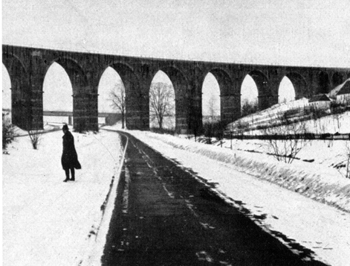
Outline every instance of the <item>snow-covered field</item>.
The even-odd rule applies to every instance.
[[[264,145],[257,141],[234,141],[232,150],[228,148],[232,142],[227,141],[222,148],[217,146],[198,143],[188,139],[139,131],[128,131],[169,158],[177,161],[181,167],[192,169],[209,182],[217,193],[231,204],[239,208],[265,230],[289,245],[296,242],[313,251],[315,257],[332,265],[349,265],[350,257],[350,213],[342,210],[349,210],[350,180],[345,178],[335,169],[329,166],[334,162],[338,162],[342,152],[341,141],[336,141],[328,148],[329,142],[310,143],[300,155],[301,158],[315,158],[315,162],[309,163],[298,160],[291,165],[278,162],[273,158],[263,153],[251,153],[243,150],[254,150],[263,152]],[[85,263],[91,253],[100,254],[104,243],[96,243],[96,233],[98,233],[98,242],[103,241],[108,223],[108,215],[101,221],[103,213],[100,208],[109,192],[112,176],[116,176],[114,184],[118,182],[118,172],[123,154],[117,133],[102,130],[97,134],[90,133],[82,134],[73,133],[79,158],[83,169],[76,172],[76,182],[64,183],[64,172],[61,168],[60,159],[62,148],[62,131],[44,134],[38,150],[33,150],[28,137],[18,137],[8,148],[9,155],[3,155],[3,265],[79,265],[83,260],[83,265],[97,265]],[[318,157],[321,150],[324,157]]]

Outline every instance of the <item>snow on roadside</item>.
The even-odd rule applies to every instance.
[[[32,149],[28,136],[18,137],[8,148],[9,155],[3,155],[3,250],[3,265],[77,265],[82,260],[90,245],[89,241],[97,233],[102,215],[101,206],[104,202],[108,193],[112,179],[120,163],[121,149],[119,134],[107,132],[80,134],[74,133],[75,143],[82,169],[76,171],[76,182],[61,182],[66,178],[60,162],[62,150],[62,131],[42,134],[38,150]],[[118,182],[119,175],[114,181]]]
[[[300,169],[303,164],[292,166],[276,162],[261,154],[247,154],[237,151],[233,155],[231,150],[201,144],[167,135],[160,135],[148,132],[128,131],[132,134],[167,157],[173,159],[185,168],[190,168],[202,178],[215,185],[215,191],[229,202],[238,208],[249,210],[249,217],[263,228],[279,239],[292,249],[299,244],[309,249],[313,252],[312,256],[332,265],[347,265],[350,260],[350,214],[333,207],[317,202],[294,192],[294,188],[299,188],[299,192],[311,191],[308,196],[322,201],[327,200],[329,204],[338,205],[344,209],[349,208],[349,181],[339,176],[335,178],[337,171],[318,165],[313,169]],[[288,185],[292,192],[272,183],[276,181],[280,185]],[[328,173],[333,175],[330,179],[327,175]],[[305,190],[305,186],[310,186],[309,190]],[[304,162],[304,167],[311,165]],[[303,183],[301,188],[299,182]],[[265,179],[260,178],[261,174]],[[268,178],[270,182],[266,182]]]
[[[269,156],[257,153],[247,153],[242,151],[225,149],[215,146],[198,143],[188,140],[170,136],[144,132],[143,135],[159,140],[175,148],[184,150],[203,155],[209,158],[222,162],[234,165],[237,170],[246,173],[282,186],[290,190],[294,191],[321,202],[329,204],[350,212],[350,180],[343,177],[337,170],[318,164],[312,164],[305,162],[296,161],[292,164],[287,164],[277,161]]]

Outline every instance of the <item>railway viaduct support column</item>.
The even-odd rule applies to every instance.
[[[191,98],[192,96],[196,97],[194,92],[191,89],[190,85],[186,84],[182,84],[176,83],[178,84],[174,85],[175,89],[176,121],[176,127],[175,131],[178,133],[186,133],[195,127],[195,124],[199,121],[196,121],[196,110],[193,105],[194,105],[194,101],[199,101]],[[191,111],[192,110],[195,112],[191,113]]]
[[[12,105],[13,121],[12,123],[23,129],[29,130],[32,129],[43,129],[43,82],[46,69],[42,59],[42,53],[34,50],[32,51],[20,51],[18,56],[21,58],[23,64],[23,68],[17,69],[14,76],[11,75],[12,70],[9,71],[11,79],[15,86],[12,93],[13,99]]]
[[[201,78],[202,74],[200,68],[196,67],[190,70],[188,76],[189,83],[187,96],[187,112],[186,116],[187,116],[188,123],[187,127],[185,126],[182,127],[181,130],[187,130],[191,133],[197,135],[203,127],[202,117],[202,87]]]
[[[25,66],[18,58],[12,55],[12,49],[8,48],[9,49],[3,49],[3,63],[7,69],[11,80],[11,106],[12,110],[11,114],[12,118],[12,124],[16,125],[23,129],[27,129],[31,126],[28,122],[31,118],[31,88],[29,80],[29,76]]]
[[[221,120],[227,123],[229,123],[236,120],[240,118],[241,114],[241,94],[238,94],[232,93],[230,94],[221,96]]]
[[[29,71],[30,93],[30,105],[31,109],[30,118],[28,122],[30,125],[29,127],[32,129],[43,129],[43,84],[46,71],[46,66],[43,60],[43,56],[42,52],[33,50],[28,56],[27,60],[29,63]]]
[[[80,132],[92,130],[90,131],[98,131],[98,126],[97,103],[97,94],[89,91],[89,87],[84,87],[86,88],[81,88],[81,91],[79,93],[73,94],[73,118],[74,116],[73,126],[74,130]]]
[[[144,130],[149,129],[149,105],[148,107],[149,100],[148,90],[149,92],[148,83],[144,80],[138,80],[137,82],[133,82],[129,80],[123,80],[126,91],[126,128],[131,129]]]
[[[284,71],[274,70],[269,70],[268,73],[268,80],[266,85],[264,82],[262,92],[263,90],[263,94],[259,95],[262,105],[262,110],[266,109],[276,104],[278,104],[279,98],[279,89],[282,78],[284,77],[285,73]]]
[[[227,123],[233,122],[241,117],[241,81],[242,77],[240,76],[243,74],[238,71],[237,71],[233,73],[233,75],[232,82],[228,83],[225,85],[221,85],[222,89],[221,90],[221,120]]]

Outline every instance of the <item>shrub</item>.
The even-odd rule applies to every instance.
[[[280,118],[279,124],[285,126],[271,127],[265,128],[264,131],[265,135],[268,136],[268,144],[270,151],[273,155],[278,161],[282,161],[286,163],[292,163],[296,157],[297,154],[302,150],[304,146],[308,143],[307,138],[311,138],[314,137],[314,134],[308,133],[306,131],[306,124],[302,122],[298,122],[294,123],[289,120],[286,115],[285,115]],[[300,136],[304,136],[304,138],[299,138]]]
[[[247,100],[243,103],[241,113],[241,117],[243,117],[257,112],[258,110],[258,103],[256,102],[250,102]]]
[[[210,138],[214,137],[220,140],[223,138],[225,129],[226,129],[227,124],[226,123],[222,121],[218,121],[218,122],[209,123],[205,123],[203,126],[203,130],[204,136],[208,138],[208,143],[212,143],[211,142]]]
[[[14,139],[14,129],[13,125],[9,122],[10,121],[3,118],[2,123],[2,148],[5,149],[6,149],[8,144],[12,142]]]
[[[39,125],[38,121],[34,121],[34,122],[31,127],[27,127],[31,129],[28,129],[27,131],[30,138],[30,140],[32,144],[33,149],[37,149],[40,141],[43,130],[42,130],[40,125]]]
[[[167,134],[174,135],[175,133],[175,129],[167,128],[163,128],[153,127],[149,129],[151,130],[150,131],[155,133],[162,134]]]
[[[38,144],[39,144],[42,132],[39,130],[28,130],[28,134],[30,138],[32,145],[33,149],[37,149],[38,148]]]

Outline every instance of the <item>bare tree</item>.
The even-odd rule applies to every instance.
[[[158,124],[160,129],[163,129],[164,119],[168,117],[172,117],[175,115],[174,108],[175,108],[174,101],[175,97],[174,92],[172,85],[170,85],[160,82],[151,84],[150,93],[150,117],[152,122],[156,120]]]
[[[6,150],[8,144],[12,142],[13,141],[15,137],[15,132],[14,134],[15,129],[13,125],[11,123],[10,119],[5,117],[4,113],[2,116],[2,144],[3,154],[5,149]]]
[[[28,126],[27,127],[28,136],[29,136],[33,149],[38,149],[39,143],[41,139],[41,137],[44,131],[41,127],[39,121],[35,119],[33,119],[32,125]]]
[[[306,126],[305,122],[295,122],[291,121],[284,115],[277,117],[270,113],[269,114],[269,121],[273,121],[280,120],[277,126],[268,127],[263,130],[265,135],[269,136],[268,139],[268,144],[275,158],[279,161],[283,161],[286,163],[292,163],[296,157],[297,154],[306,146],[309,141],[305,139],[305,134],[307,133]]]
[[[212,122],[216,121],[216,119],[218,116],[219,112],[217,108],[217,100],[215,96],[216,95],[211,95],[208,101],[208,108],[209,116]]]
[[[111,91],[110,93],[111,107],[120,111],[122,118],[122,129],[124,129],[125,125],[125,88],[123,85],[123,84],[118,83]]]

